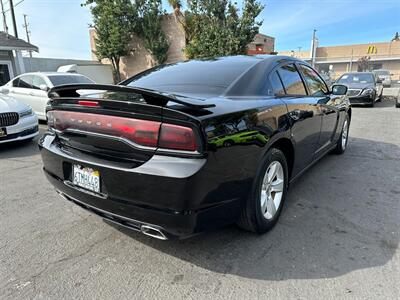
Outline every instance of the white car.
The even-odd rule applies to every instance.
[[[46,120],[46,113],[45,111],[47,103],[49,99],[47,93],[51,87],[67,84],[92,84],[95,82],[83,75],[70,73],[50,72],[36,72],[34,73],[26,73],[16,77],[0,88],[0,92],[15,98],[20,101],[31,106],[34,112],[40,120]]]
[[[33,138],[38,135],[38,118],[33,112],[31,107],[9,96],[0,94],[0,144],[8,142],[32,139]]]

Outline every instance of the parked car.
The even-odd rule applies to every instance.
[[[377,70],[374,70],[373,73],[381,80],[384,87],[390,87],[391,85],[391,76],[390,71],[381,69]]]
[[[353,73],[346,73],[341,76],[337,81],[337,83],[345,85],[348,87],[347,95],[349,98],[351,104],[358,104],[367,105],[373,107],[376,101],[381,101],[383,94],[383,90],[382,81],[376,77],[374,73],[370,72],[355,72]]]
[[[93,81],[83,75],[66,73],[52,72],[36,72],[34,73],[26,73],[16,77],[0,88],[0,92],[11,96],[22,102],[31,106],[34,112],[40,120],[46,120],[45,108],[49,99],[47,93],[50,88],[61,85],[77,83],[84,84],[94,83]]]
[[[400,89],[398,89],[398,94],[395,100],[395,107],[400,108]]]
[[[51,97],[48,108],[48,130],[39,141],[45,175],[62,197],[110,221],[159,239],[181,238],[236,222],[245,229],[262,233],[272,228],[279,218],[289,185],[313,164],[329,152],[342,153],[346,150],[352,111],[343,85],[336,85],[330,90],[315,70],[305,62],[292,57],[278,56],[236,56],[207,60],[196,60],[155,67],[122,82],[120,86],[106,85],[75,85],[55,87],[48,92]],[[258,142],[232,143],[227,147],[215,145],[214,138],[227,128],[234,128],[241,132],[248,131]],[[79,89],[103,90],[104,93],[79,97]],[[253,132],[258,131],[261,139]]]
[[[30,107],[9,96],[0,94],[0,144],[4,143],[9,142],[33,139],[34,137],[38,135],[38,120]]]

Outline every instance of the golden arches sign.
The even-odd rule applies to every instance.
[[[368,46],[367,53],[368,54],[377,54],[377,47],[375,46]]]

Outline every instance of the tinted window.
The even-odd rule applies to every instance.
[[[27,75],[19,77],[17,80],[16,79],[13,83],[13,86],[16,87],[23,88],[27,88],[31,89],[32,87],[32,76],[28,75]]]
[[[55,87],[56,86],[68,84],[91,84],[95,83],[86,77],[81,75],[51,75],[47,77],[49,78],[49,79]]]
[[[46,81],[45,83],[44,79],[39,76],[35,75],[33,75],[32,78],[33,78],[32,81],[32,87],[35,89],[40,89],[40,85],[46,85],[47,87]]]
[[[307,85],[309,89],[311,97],[312,96],[324,96],[328,91],[326,87],[326,86],[322,80],[314,70],[304,65],[300,65],[300,67],[304,76]]]
[[[306,95],[306,91],[303,83],[299,73],[298,72],[294,64],[289,64],[278,69],[278,72],[282,81],[287,94],[290,95]]]
[[[267,94],[269,95],[280,96],[285,95],[285,91],[283,87],[282,83],[276,70],[270,75],[269,80],[270,78],[271,89],[268,90]]]
[[[221,59],[203,61],[195,60],[187,62],[183,62],[170,65],[161,66],[140,74],[125,82],[126,85],[159,90],[160,91],[175,93],[189,93],[193,94],[197,93],[220,94],[225,91],[228,86],[257,61],[253,59],[240,61],[232,61]]]

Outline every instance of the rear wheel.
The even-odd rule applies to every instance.
[[[350,125],[349,117],[350,116],[346,115],[346,118],[343,124],[343,125],[340,137],[337,143],[336,147],[333,151],[333,153],[339,154],[343,154],[345,151],[347,147],[349,130],[349,123]]]
[[[285,156],[279,149],[271,148],[267,153],[261,164],[262,166],[258,172],[250,195],[244,207],[240,218],[238,224],[241,228],[258,233],[263,233],[269,230],[275,225],[279,218],[284,202],[286,195],[288,183],[288,168]]]

